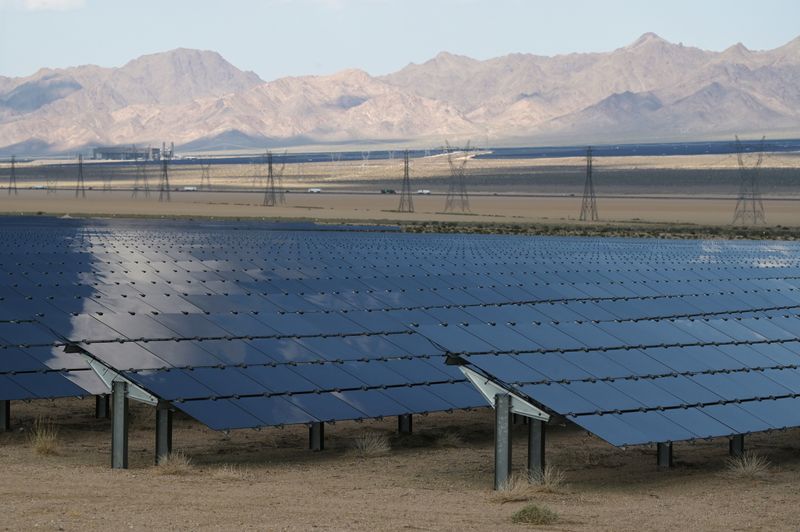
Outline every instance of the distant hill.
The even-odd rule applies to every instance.
[[[62,69],[43,69],[26,78],[0,78],[0,153],[65,152],[99,144],[159,144],[163,139],[193,149],[226,149],[312,143],[390,141],[400,143],[442,143],[445,137],[474,139],[478,144],[553,143],[684,140],[741,135],[800,136],[800,37],[773,51],[750,51],[739,43],[722,52],[711,52],[668,42],[649,32],[628,46],[607,53],[573,54],[548,57],[517,53],[483,61],[443,52],[421,65],[412,64],[388,76],[372,77],[361,70],[347,70],[328,76],[291,77],[265,82],[252,72],[242,72],[215,52],[183,49],[140,57],[119,68],[84,66]]]

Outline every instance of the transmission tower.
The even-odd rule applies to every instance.
[[[592,148],[588,146],[586,157],[586,177],[579,221],[598,221],[598,213],[596,201],[596,196],[593,181],[593,163]]]
[[[211,163],[201,163],[201,181],[199,189],[204,190],[211,191],[211,182],[210,177]]]
[[[451,175],[450,182],[446,198],[444,213],[459,211],[465,213],[470,212],[469,199],[466,186],[465,175],[465,171],[469,158],[470,142],[468,141],[465,149],[463,158],[460,162],[456,162],[453,156],[455,151],[446,140],[446,149]]]
[[[370,151],[362,151],[362,163],[361,168],[362,174],[366,174],[367,172],[367,168],[370,156]]]
[[[148,179],[147,162],[146,158],[139,159],[137,155],[135,162],[135,174],[132,195],[133,199],[137,197],[140,191],[143,191],[146,198],[150,198],[150,192]]]
[[[75,197],[81,197],[85,198],[86,196],[85,184],[83,168],[83,158],[82,154],[78,154],[78,171],[76,188],[75,193]]]
[[[411,191],[411,187],[409,167],[409,151],[405,149],[404,156],[404,173],[399,206],[397,211],[402,212],[413,213],[414,211],[413,199]]]
[[[762,137],[758,150],[756,164],[751,168],[746,168],[743,156],[744,148],[737,134],[735,138],[737,155],[740,172],[740,187],[734,214],[733,224],[751,225],[766,224],[765,213],[759,185],[760,170],[763,160],[765,137]]]
[[[110,171],[111,170],[107,168],[105,172],[103,174],[103,192],[109,192],[111,191],[111,187],[112,175]]]
[[[159,183],[159,201],[171,201],[168,168],[169,159],[170,161],[172,153],[171,151],[168,155],[163,148],[165,144],[162,144],[161,173]]]
[[[11,160],[10,172],[8,190],[9,195],[13,194],[16,195],[18,194],[16,178],[16,160],[14,155],[12,155]]]
[[[282,176],[285,166],[286,154],[285,152],[280,166],[276,172],[273,162],[273,154],[267,151],[267,181],[263,203],[263,206],[275,206],[279,204],[285,204],[285,196],[282,184]]]

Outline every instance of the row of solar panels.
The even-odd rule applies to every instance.
[[[457,357],[552,412],[559,412],[616,445],[716,436],[790,426],[787,411],[798,389],[798,250],[793,244],[679,242],[369,234],[242,230],[215,225],[210,235],[197,226],[174,224],[156,231],[141,223],[137,227],[72,223],[67,228],[0,228],[16,245],[0,253],[4,323],[0,323],[0,388],[12,399],[104,392],[87,361],[95,359],[210,426],[219,429],[374,417],[479,406],[484,401],[447,360]],[[259,269],[243,270],[255,258]],[[315,272],[329,273],[328,279],[316,279]],[[147,256],[165,262],[147,265]]]

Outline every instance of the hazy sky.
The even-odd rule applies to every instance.
[[[181,47],[216,50],[240,69],[252,70],[267,80],[288,75],[322,74],[356,66],[376,75],[394,71],[411,62],[421,63],[443,50],[482,59],[519,51],[545,55],[589,51],[607,51],[628,44],[644,32],[652,31],[671,41],[718,51],[740,41],[753,50],[777,47],[800,35],[800,0],[565,0],[233,0],[0,0],[0,75],[13,76],[29,75],[42,66],[63,67],[90,63],[116,67],[140,55]]]

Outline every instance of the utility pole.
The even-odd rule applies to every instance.
[[[740,187],[732,224],[753,225],[766,224],[765,212],[759,185],[760,171],[763,160],[765,137],[762,137],[757,154],[756,164],[751,168],[746,168],[743,156],[744,148],[737,134],[735,137],[738,162],[740,173]]]
[[[397,211],[402,212],[413,213],[414,211],[413,199],[411,189],[409,165],[409,151],[405,149],[404,156],[404,173],[399,206]]]
[[[12,194],[16,195],[18,194],[16,176],[16,159],[14,155],[12,155],[11,160],[10,173],[8,189],[8,195]]]
[[[587,146],[586,163],[586,177],[579,221],[598,221],[598,214],[595,191],[593,181],[593,161],[592,148]]]
[[[86,198],[85,182],[84,178],[83,165],[83,155],[79,153],[78,158],[78,171],[76,188],[75,195],[76,199],[78,197]]]
[[[460,162],[456,162],[453,156],[455,151],[446,140],[446,149],[451,176],[445,204],[444,213],[457,212],[470,213],[469,198],[465,178],[465,171],[469,158],[470,144],[469,140],[464,150],[463,158]]]

